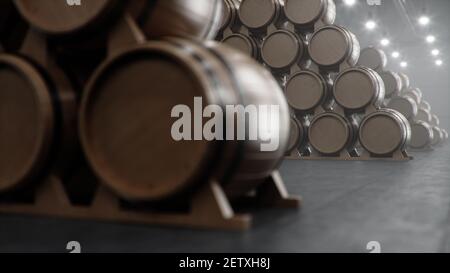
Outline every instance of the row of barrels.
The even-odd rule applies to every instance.
[[[373,69],[379,73],[385,83],[386,97],[384,103],[385,107],[399,111],[409,121],[411,126],[412,136],[410,143],[410,148],[422,150],[432,148],[444,143],[448,138],[447,130],[439,128],[440,122],[438,116],[431,113],[431,105],[424,99],[424,95],[420,89],[413,87],[408,76],[403,73],[396,73],[387,69],[387,57],[383,50],[373,47],[369,47],[362,50],[359,64]]]
[[[156,202],[190,195],[207,181],[218,181],[230,198],[242,196],[253,190],[277,169],[284,157],[290,133],[289,109],[281,88],[271,74],[252,59],[235,50],[206,39],[216,35],[222,7],[221,0],[188,0],[132,1],[97,0],[83,1],[81,6],[68,6],[65,1],[53,0],[42,1],[28,0],[15,0],[13,5],[30,27],[23,48],[27,48],[27,42],[34,41],[33,47],[46,49],[44,62],[31,51],[0,51],[0,151],[0,197],[31,187],[52,173],[64,177],[70,174],[78,157],[85,157],[97,177],[120,197],[130,201]],[[278,149],[265,152],[261,150],[262,140],[240,141],[236,134],[230,141],[180,141],[173,139],[172,128],[177,116],[171,115],[174,106],[180,105],[194,110],[197,97],[202,97],[203,105],[215,105],[223,109],[228,105],[277,105],[279,110],[278,130],[270,132],[270,139],[279,144]],[[56,55],[45,46],[56,41],[64,49],[74,49],[66,39],[82,39],[105,34],[108,46],[113,39],[136,40],[101,60],[85,84],[79,89],[66,75],[66,71],[55,61]],[[225,124],[238,124],[238,115],[224,117]],[[145,33],[148,39],[141,42],[139,33]],[[270,118],[269,113],[260,113],[260,118]],[[251,127],[251,121],[245,121],[246,128]],[[257,82],[258,92],[254,91]]]
[[[282,81],[296,71],[307,69],[319,70],[325,73],[340,71],[348,67],[354,66],[358,58],[359,50],[359,44],[354,34],[345,28],[332,24],[336,15],[334,2],[330,0],[309,1],[299,0],[290,0],[286,1],[276,0],[245,0],[241,1],[224,1],[227,11],[223,16],[221,31],[217,39],[246,53],[264,64]],[[333,51],[324,50],[324,45],[332,41],[336,44]]]
[[[240,1],[223,1],[228,8],[226,19],[222,24],[222,31],[218,37],[222,42],[238,49],[253,57],[268,68],[278,80],[284,91],[293,116],[292,125],[293,129],[291,147],[294,151],[299,150],[301,154],[316,153],[320,156],[338,156],[348,153],[358,155],[358,150],[364,151],[375,157],[390,157],[405,150],[411,136],[410,126],[406,119],[398,112],[384,107],[386,92],[383,77],[370,67],[358,64],[361,52],[360,45],[355,35],[344,27],[333,24],[336,15],[334,1],[320,0],[315,1],[297,0],[280,1],[276,0],[244,0]],[[280,14],[265,25],[263,31],[248,23],[256,18],[263,20],[264,16],[272,8],[279,10],[273,14]],[[292,20],[295,13],[297,20]]]

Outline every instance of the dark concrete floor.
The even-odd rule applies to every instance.
[[[80,241],[85,252],[366,252],[366,244],[370,241],[379,241],[384,252],[450,252],[450,145],[430,153],[416,154],[416,160],[407,163],[377,162],[289,161],[284,163],[281,170],[290,192],[294,194],[301,194],[304,199],[304,207],[298,211],[267,210],[258,212],[254,228],[247,232],[217,232],[155,227],[135,226],[14,216],[0,216],[0,252],[65,252],[66,243],[73,240]]]

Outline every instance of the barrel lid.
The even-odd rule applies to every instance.
[[[387,108],[393,109],[401,113],[406,119],[411,120],[417,115],[418,108],[416,103],[412,98],[406,97],[397,97],[392,99],[391,99],[387,106]]]
[[[307,25],[315,23],[316,21],[320,19],[324,12],[325,4],[325,0],[286,0],[284,7],[285,14],[289,21],[297,25]]]
[[[358,65],[364,66],[372,69],[377,71],[382,70],[386,67],[387,63],[387,58],[386,54],[381,50],[373,47],[370,47],[363,49],[360,54],[360,57],[358,61]]]
[[[430,111],[423,109],[419,109],[416,118],[417,120],[426,122],[430,124],[431,124],[432,120],[432,116],[430,112]]]
[[[53,134],[53,127],[54,117],[50,92],[45,81],[39,72],[30,64],[21,58],[9,55],[0,55],[0,145],[0,192],[9,190],[28,182],[38,174],[48,155]]]
[[[431,126],[426,123],[422,121],[419,121],[412,124],[411,125],[411,129],[412,135],[411,139],[410,144],[411,147],[417,149],[422,149],[430,145],[431,145],[432,140],[434,139],[433,130]]]
[[[361,124],[359,136],[361,145],[368,151],[373,154],[382,156],[390,154],[394,152],[404,143],[407,138],[404,128],[401,124],[401,120],[397,116],[390,112],[386,111],[377,111],[366,117]]]
[[[59,34],[66,34],[79,31],[91,24],[102,16],[106,10],[110,8],[113,4],[117,4],[116,1],[110,0],[83,1],[81,6],[68,5],[67,1],[51,0],[40,1],[32,0],[16,0],[15,2],[21,14],[35,27],[46,33],[58,35]]]
[[[350,127],[345,119],[336,113],[323,113],[314,118],[310,125],[309,130],[309,138],[310,142],[314,149],[323,154],[330,155],[339,153],[346,148],[351,138],[351,131]]]
[[[265,64],[272,68],[281,69],[288,68],[296,62],[303,52],[303,44],[299,37],[289,31],[283,30],[279,30],[269,35],[264,41],[262,45],[262,58]]]
[[[278,6],[279,4],[278,0],[242,0],[239,9],[239,16],[240,20],[243,24],[249,28],[254,29],[265,27],[271,23],[274,19],[278,10]]]
[[[309,47],[309,53],[313,61],[320,66],[330,66],[337,65],[344,61],[347,56],[348,58],[350,42],[349,39],[344,30],[335,26],[326,26],[316,31],[313,35],[310,40]]]
[[[233,34],[227,37],[222,41],[223,43],[244,53],[249,56],[253,57],[254,56],[257,49],[254,42],[252,42],[251,38],[248,37],[242,34]]]
[[[186,117],[188,121],[187,128],[183,125],[184,130],[192,129],[192,136],[195,129],[202,130],[193,126],[194,120],[190,118],[194,111],[194,97],[203,97],[203,107],[212,101],[204,90],[208,85],[206,75],[183,50],[164,42],[153,42],[124,52],[102,65],[94,75],[87,87],[82,103],[80,121],[80,131],[82,143],[86,154],[94,170],[102,180],[124,199],[153,201],[163,199],[178,193],[197,183],[213,163],[209,156],[213,152],[211,148],[216,142],[182,140],[178,141],[173,138],[172,128],[183,114],[175,113],[172,119],[171,114],[176,105],[180,110],[190,111]]]
[[[288,81],[286,85],[286,96],[290,106],[297,110],[302,111],[307,111],[312,110],[318,106],[322,102],[326,92],[326,85],[322,77],[315,73],[310,71],[302,71],[293,75]]]
[[[379,74],[383,81],[385,86],[385,93],[386,97],[390,97],[396,94],[399,94],[402,88],[402,84],[401,80],[394,72],[388,71],[382,71],[384,72],[379,72]]]
[[[374,97],[377,96],[377,91],[378,87],[374,81],[371,75],[367,71],[357,68],[351,68],[341,73],[336,79],[333,89],[334,96],[337,103],[346,109],[355,110],[363,108],[370,104]]]

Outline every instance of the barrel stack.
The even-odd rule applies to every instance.
[[[407,160],[411,158],[405,153],[411,137],[411,129],[405,117],[397,111],[383,107],[386,96],[386,87],[383,78],[396,75],[379,73],[386,63],[382,59],[376,68],[358,65],[361,52],[360,45],[355,35],[349,29],[334,24],[336,16],[336,6],[332,0],[250,0],[234,1],[224,0],[224,16],[217,39],[240,50],[260,62],[270,70],[284,90],[291,109],[292,120],[291,125],[295,133],[291,133],[291,139],[287,155],[300,159],[314,159],[361,160],[384,159]]]
[[[399,112],[409,121],[411,129],[411,140],[409,146],[410,150],[430,150],[444,144],[446,139],[446,131],[440,128],[439,129],[440,121],[437,115],[432,114],[431,105],[425,100],[423,92],[418,88],[414,88],[409,77],[403,73],[397,73],[387,69],[387,58],[385,52],[378,48],[374,47],[368,47],[362,50],[359,61],[359,65],[370,67],[379,73],[384,82],[386,93],[384,104],[385,108],[393,109]]]
[[[57,0],[17,0],[2,2],[0,28],[1,39],[0,60],[0,116],[0,212],[20,213],[78,218],[213,228],[244,229],[250,225],[250,215],[234,213],[232,206],[243,199],[259,206],[299,207],[299,200],[288,196],[281,177],[277,170],[288,148],[291,123],[288,104],[276,79],[256,62],[238,51],[210,40],[220,32],[221,15],[224,11],[221,0],[167,0],[161,1],[133,0],[129,1],[97,0],[83,1],[79,7]],[[279,146],[269,150],[262,148],[268,140],[259,138],[241,141],[233,126],[240,120],[237,113],[224,116],[225,128],[216,128],[217,139],[198,138],[197,131],[178,139],[172,128],[181,114],[174,109],[195,109],[200,98],[200,107],[215,106],[215,111],[223,111],[230,105],[255,107],[273,105],[279,110],[276,129],[265,135]],[[27,27],[18,47],[11,44],[12,39],[4,34],[5,18],[19,15]],[[245,120],[243,126],[247,129],[253,126],[255,120]],[[269,119],[271,113],[260,113],[259,120]],[[254,82],[258,83],[259,92],[254,92]],[[193,134],[196,141],[189,141]]]

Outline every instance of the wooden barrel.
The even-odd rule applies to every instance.
[[[427,122],[429,124],[433,123],[432,122],[432,115],[429,110],[423,109],[419,109],[416,118],[416,120]]]
[[[321,154],[327,156],[337,156],[342,152],[350,148],[354,145],[356,133],[354,125],[345,117],[333,112],[326,112],[316,116],[311,122],[308,132],[309,141],[313,149]]]
[[[419,107],[426,110],[431,111],[431,106],[427,101],[423,100],[422,100]]]
[[[53,82],[43,69],[22,57],[6,54],[0,54],[0,148],[2,152],[0,159],[0,194],[20,188],[38,180],[42,176],[50,169],[60,175],[68,162],[62,158],[70,158],[75,146],[76,110],[75,95],[67,89],[56,89]]]
[[[421,103],[422,97],[421,92],[420,94],[417,90],[419,89],[410,89],[404,92],[403,91],[403,96],[406,96],[412,98],[419,106]]]
[[[259,58],[259,48],[257,43],[252,37],[242,34],[236,33],[229,36],[222,40],[222,44],[223,43],[234,48],[247,55],[255,59]]]
[[[362,50],[361,51],[360,56],[358,61],[358,65],[360,66],[364,66],[374,70],[378,72],[384,71],[387,65],[387,57],[384,51],[381,50],[374,47],[369,47]]]
[[[261,56],[264,63],[265,64],[276,73],[289,73],[292,66],[300,63],[305,51],[305,41],[298,35],[287,30],[279,30],[272,33],[264,39],[261,48]]]
[[[416,118],[419,109],[415,100],[409,97],[395,97],[391,99],[387,105],[387,108],[395,110],[401,113],[407,120],[412,121]]]
[[[238,15],[241,23],[251,31],[255,33],[264,32],[266,31],[268,26],[272,24],[276,24],[282,14],[282,4],[280,0],[242,0],[240,4]]]
[[[402,92],[406,91],[410,89],[410,79],[405,73],[399,72],[398,74],[402,81]]]
[[[297,149],[298,150],[302,148],[306,145],[307,137],[307,132],[304,125],[296,118],[295,117],[291,117],[290,128],[290,135],[288,144],[287,149],[287,154],[291,154],[293,152]]]
[[[384,83],[385,89],[385,98],[391,98],[395,96],[399,96],[402,89],[402,81],[398,74],[391,71],[383,71],[378,73],[380,76]]]
[[[428,123],[421,121],[416,121],[418,122],[411,123],[411,136],[410,147],[414,149],[423,149],[427,148],[431,146],[434,139],[434,133],[433,129]]]
[[[222,4],[222,0],[157,0],[153,1],[141,0],[120,1],[116,0],[98,0],[82,1],[82,6],[69,6],[66,1],[54,0],[15,0],[16,5],[23,17],[33,26],[46,34],[59,36],[76,35],[82,33],[103,34],[106,27],[112,25],[124,10],[129,7],[131,11],[138,10],[134,15],[139,21],[145,34],[151,38],[166,36],[184,36],[202,38],[214,38],[218,31]]]
[[[441,129],[439,127],[435,126],[432,127],[433,131],[433,137],[432,146],[437,146],[443,143],[445,136]]]
[[[333,24],[336,18],[336,8],[335,4],[333,0],[285,0],[283,9],[285,17],[298,29],[306,32],[313,32],[318,24],[323,25],[329,25]]]
[[[345,63],[349,66],[353,66],[357,63],[360,53],[360,46],[358,41],[353,33],[343,27],[332,25],[334,26],[326,26],[319,29],[311,36],[308,48],[309,54],[313,62],[323,69],[338,69],[340,65]]]
[[[94,75],[87,86],[81,108],[80,128],[82,144],[87,157],[97,175],[120,196],[130,201],[158,201],[191,191],[198,185],[211,180],[221,182],[230,197],[243,195],[257,186],[277,168],[285,154],[289,136],[289,109],[282,91],[270,73],[250,58],[228,47],[211,42],[207,46],[183,40],[170,39],[166,41],[152,42],[132,48],[105,62]],[[195,118],[198,141],[175,140],[171,132],[177,119],[170,116],[176,105],[186,110],[202,107],[212,105],[223,111],[229,106],[260,107],[260,123],[254,117],[249,120],[227,115],[217,119],[224,122],[225,128],[217,128],[219,136],[231,134],[232,140],[226,141],[214,140],[210,141],[200,135],[203,131],[201,127],[202,118]],[[276,150],[261,151],[265,142],[261,140],[238,141],[232,122],[243,121],[246,129],[258,124],[273,124],[268,127],[268,138],[279,144]],[[263,106],[279,107],[279,119],[269,115]],[[202,97],[202,105],[193,101]],[[189,132],[187,138],[196,139]],[[264,123],[270,117],[274,122]]]
[[[333,95],[336,103],[348,111],[355,112],[363,110],[370,106],[377,108],[381,107],[384,100],[385,89],[383,81],[375,71],[366,67],[356,67],[345,70],[338,75],[334,83],[333,90]]]
[[[438,116],[436,115],[432,115],[432,120],[430,125],[434,126],[438,126],[436,127],[440,126],[440,120]]]
[[[391,155],[397,151],[404,151],[407,147],[411,138],[411,128],[408,121],[403,115],[396,111],[391,109],[381,109],[369,115],[362,120],[359,132],[359,140],[362,147],[372,155],[382,157]]]
[[[325,81],[325,80],[321,75],[314,72],[305,70],[296,73],[288,79],[285,88],[285,94],[289,104],[294,110],[303,113],[309,113],[313,112],[320,106],[324,106],[325,109],[329,109],[331,106],[329,102],[326,106],[326,101],[330,101],[330,94],[331,84]]]
[[[235,0],[223,0],[223,4],[222,13],[221,17],[219,31],[223,31],[227,28],[231,27],[232,28],[237,24],[239,5],[239,1]]]

